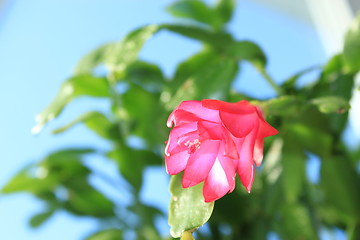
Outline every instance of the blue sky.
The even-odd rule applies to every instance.
[[[11,176],[27,163],[38,160],[52,150],[71,145],[107,145],[102,142],[98,142],[93,135],[80,126],[62,135],[55,137],[50,135],[50,130],[71,120],[80,112],[84,112],[89,109],[102,108],[107,103],[78,100],[63,112],[59,119],[53,122],[37,136],[31,135],[30,130],[35,124],[35,116],[51,101],[63,80],[70,76],[73,68],[79,59],[90,50],[103,43],[120,39],[132,29],[145,24],[174,21],[163,9],[172,1],[168,0],[104,0],[100,1],[76,0],[35,0],[23,1],[17,0],[12,6],[0,29],[0,106],[2,112],[0,120],[2,148],[0,174],[0,186],[4,185]],[[292,74],[309,66],[324,63],[326,59],[319,40],[314,30],[310,26],[247,0],[239,2],[235,17],[229,27],[238,39],[253,40],[263,47],[269,58],[269,71],[278,82]],[[28,227],[27,220],[33,214],[41,210],[41,204],[30,196],[23,194],[0,196],[0,239],[33,240],[81,239],[86,233],[96,229],[96,224],[88,219],[71,217],[65,213],[58,213],[41,228],[33,230]],[[149,41],[139,56],[144,59],[157,63],[162,66],[166,75],[170,76],[174,71],[176,64],[198,50],[200,46],[197,42],[164,32]],[[275,95],[255,71],[245,65],[234,88],[251,94],[260,98],[267,98]],[[148,186],[143,193],[145,199],[158,206],[166,204],[168,199],[166,177],[162,170],[147,171]],[[151,182],[163,182],[163,193],[159,195],[152,195]],[[110,174],[114,170],[110,168],[104,170]],[[167,229],[166,223],[162,223],[162,229]]]

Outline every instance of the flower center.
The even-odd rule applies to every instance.
[[[200,148],[201,143],[200,142],[198,139],[196,139],[192,141],[189,140],[183,144],[187,147],[188,147],[188,151],[190,154],[193,153]]]

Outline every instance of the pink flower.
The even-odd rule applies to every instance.
[[[204,181],[203,193],[205,202],[209,202],[217,200],[226,194],[233,191],[235,186],[235,177],[237,172],[243,185],[250,192],[254,179],[255,173],[255,162],[258,167],[262,163],[264,138],[278,133],[278,131],[268,124],[264,119],[261,110],[257,107],[244,100],[236,103],[230,103],[217,100],[204,100],[200,101],[184,101],[172,112],[167,121],[167,126],[170,127],[174,126],[170,133],[165,152],[166,167],[167,171],[170,175],[175,175],[183,171],[182,187],[187,188],[196,185]]]

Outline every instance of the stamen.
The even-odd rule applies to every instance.
[[[188,147],[188,151],[190,154],[193,153],[200,148],[201,143],[200,142],[198,139],[193,140],[195,141],[191,141],[189,140],[183,144],[187,147]]]

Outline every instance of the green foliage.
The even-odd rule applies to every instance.
[[[360,12],[357,17],[353,22],[350,27],[345,37],[344,53],[343,57],[346,64],[346,68],[347,66],[351,72],[356,72],[360,70],[360,44],[359,40],[360,36]]]
[[[67,131],[76,125],[84,125],[98,139],[106,140],[109,144],[108,149],[69,148],[50,153],[38,162],[27,165],[14,176],[1,190],[2,195],[25,192],[44,202],[45,209],[30,218],[30,226],[39,227],[58,211],[65,211],[76,216],[84,216],[98,220],[100,228],[85,239],[90,240],[104,240],[123,239],[127,232],[132,232],[136,239],[171,239],[159,235],[156,226],[156,219],[167,214],[140,201],[144,170],[151,166],[163,166],[163,148],[168,132],[165,123],[170,112],[183,100],[213,98],[229,101],[249,100],[263,109],[266,119],[279,130],[279,134],[265,141],[265,158],[263,166],[258,170],[251,195],[238,186],[234,192],[218,200],[214,209],[214,203],[204,203],[200,185],[185,189],[180,184],[181,175],[173,176],[169,187],[172,195],[169,212],[172,237],[180,237],[183,232],[197,230],[197,235],[206,239],[247,239],[264,240],[269,232],[275,232],[283,239],[317,239],[321,228],[339,228],[348,232],[350,239],[359,239],[360,233],[360,178],[358,169],[360,149],[349,151],[342,142],[341,137],[347,123],[355,75],[360,69],[360,16],[355,21],[345,37],[344,51],[333,57],[322,67],[311,67],[296,73],[277,86],[267,72],[267,58],[261,48],[251,41],[237,40],[226,30],[226,25],[232,18],[235,0],[220,0],[212,7],[201,1],[179,0],[169,6],[168,11],[176,17],[186,18],[193,23],[188,25],[174,24],[147,25],[139,28],[125,36],[123,40],[102,45],[81,59],[75,69],[74,75],[64,82],[55,98],[39,115],[33,131],[37,133],[51,120],[56,119],[66,107],[71,107],[71,102],[78,97],[102,98],[110,102],[111,106],[102,112],[92,111],[76,116],[65,125],[52,131],[56,135]],[[204,45],[201,50],[178,64],[174,75],[165,78],[160,66],[139,59],[138,55],[146,41],[160,31],[169,31],[200,42]],[[251,98],[240,92],[233,91],[232,86],[240,69],[238,64],[245,61],[251,63],[278,94],[275,98],[263,101]],[[114,164],[125,185],[91,167],[86,160],[90,157],[106,164]],[[121,194],[131,197],[131,203],[126,204],[107,195],[90,182],[91,177],[98,178]],[[320,183],[309,181],[306,171],[309,153],[315,155],[321,160]],[[319,77],[309,85],[298,87],[298,78],[315,69],[320,71]],[[210,230],[205,234],[199,227],[208,221]],[[133,138],[141,140],[142,144],[136,147],[128,142]],[[95,73],[98,67],[106,67],[102,77]]]
[[[182,173],[172,177],[170,184],[170,192],[172,193],[169,210],[169,223],[171,227],[170,231],[172,236],[176,238],[181,236],[184,231],[191,231],[195,230],[202,225],[207,222],[211,215],[214,207],[214,202],[206,203],[205,204],[202,194],[203,183],[190,188],[182,188],[181,180],[182,178]]]

